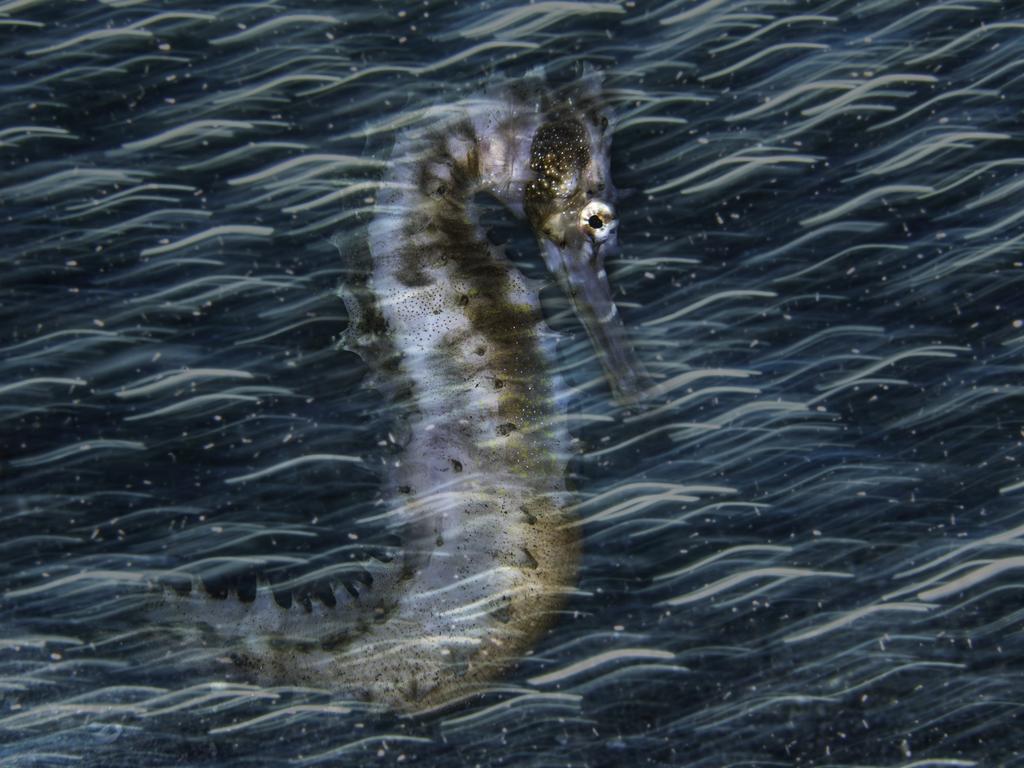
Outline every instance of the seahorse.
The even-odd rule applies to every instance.
[[[593,342],[615,396],[624,400],[637,397],[645,381],[612,297],[603,261],[617,250],[616,192],[610,177],[611,126],[595,75],[557,91],[534,80],[509,92],[455,105],[441,123],[400,137],[368,231],[369,261],[366,274],[342,292],[351,319],[344,346],[361,354],[374,371],[374,381],[406,406],[401,438],[405,448],[389,469],[390,518],[402,533],[402,557],[373,573],[373,582],[349,593],[329,588],[286,607],[266,587],[213,602],[196,588],[176,603],[192,617],[241,639],[232,658],[264,678],[331,687],[404,711],[439,705],[481,689],[526,652],[550,625],[574,584],[582,546],[564,480],[570,447],[564,416],[566,385],[555,372],[554,335],[542,321],[537,284],[526,278],[483,233],[473,200],[479,192],[492,195],[535,232],[548,270],[563,288]]]

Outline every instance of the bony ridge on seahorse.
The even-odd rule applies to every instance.
[[[597,79],[592,75],[580,83],[555,92],[532,80],[508,94],[457,105],[450,120],[400,139],[369,235],[371,262],[365,280],[343,294],[351,317],[346,346],[361,353],[393,395],[405,401],[404,450],[391,469],[392,519],[401,532],[403,557],[375,572],[372,586],[351,595],[341,590],[285,608],[264,585],[242,599],[211,600],[197,588],[173,601],[184,612],[238,639],[234,659],[264,679],[330,687],[404,710],[428,708],[482,688],[530,647],[547,628],[575,582],[580,549],[579,528],[572,522],[564,480],[569,440],[561,414],[565,386],[555,374],[551,332],[542,324],[537,289],[484,237],[472,203],[477,192],[492,194],[535,231],[547,266],[573,303],[618,398],[636,397],[643,374],[626,339],[604,269],[604,259],[616,249],[617,222],[609,164],[611,134]]]

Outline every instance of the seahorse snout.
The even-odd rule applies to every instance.
[[[604,260],[617,246],[614,230],[615,221],[611,221],[601,227],[608,230],[603,240],[593,236],[587,237],[581,236],[563,246],[548,240],[542,242],[548,267],[571,302],[576,314],[586,330],[615,397],[625,403],[639,400],[646,384],[647,375],[630,342],[616,305],[604,266]]]

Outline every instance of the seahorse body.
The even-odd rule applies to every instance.
[[[244,639],[234,658],[268,678],[334,687],[407,711],[442,703],[483,686],[527,650],[551,622],[575,580],[580,548],[579,533],[568,511],[564,477],[569,441],[561,414],[565,388],[555,374],[552,334],[542,323],[537,290],[483,235],[472,202],[478,192],[491,193],[534,228],[549,267],[573,299],[619,395],[636,391],[641,374],[625,340],[601,262],[615,244],[608,124],[593,83],[555,94],[536,87],[459,106],[451,120],[400,140],[369,234],[371,269],[364,282],[346,294],[351,321],[346,344],[364,355],[407,406],[404,451],[391,469],[392,520],[402,532],[403,558],[375,574],[374,584],[354,597],[283,609],[262,586],[251,604],[223,601],[215,608],[193,589],[190,611]]]

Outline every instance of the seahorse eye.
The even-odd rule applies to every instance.
[[[609,238],[615,228],[615,213],[609,205],[601,201],[594,200],[585,205],[580,214],[579,227],[584,234],[596,242],[602,242]]]

